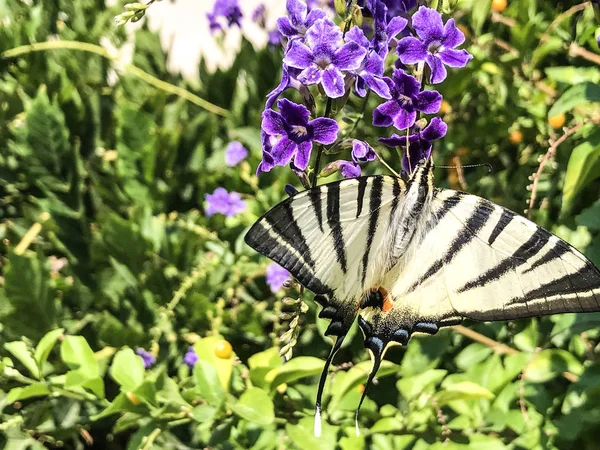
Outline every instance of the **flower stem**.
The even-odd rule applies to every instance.
[[[320,164],[324,146],[323,144],[320,144],[317,151],[317,156],[315,162],[314,170],[311,181],[311,186],[314,187],[317,185],[317,179],[320,169]],[[332,99],[328,96],[325,110],[324,117],[329,118],[331,113],[332,105]]]

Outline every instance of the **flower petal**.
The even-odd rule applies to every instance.
[[[412,25],[420,38],[424,41],[428,42],[434,40],[441,40],[444,33],[443,23],[441,14],[434,9],[423,6],[421,6],[412,18]]]
[[[341,97],[344,95],[345,91],[344,77],[341,71],[334,67],[329,67],[323,72],[322,77],[322,85],[325,92],[328,97],[335,98]]]
[[[308,125],[313,128],[313,140],[319,143],[324,144],[332,144],[337,138],[339,127],[337,123],[334,119],[321,117],[310,121]]]
[[[402,31],[404,30],[408,22],[407,19],[397,16],[399,17],[393,17],[388,24],[387,29],[387,35],[388,43],[392,39]]]
[[[474,57],[465,50],[447,49],[440,51],[437,55],[442,62],[448,66],[454,68],[460,68],[465,67],[468,62]]]
[[[308,67],[313,63],[314,59],[313,53],[306,45],[302,43],[298,40],[295,40],[287,50],[285,56],[283,60],[284,64],[294,68],[304,69]]]
[[[426,60],[427,64],[431,70],[430,81],[433,85],[444,81],[447,75],[447,71],[438,55],[434,55],[428,54]]]
[[[308,120],[310,116],[310,111],[303,105],[297,104],[292,102],[287,99],[282,99],[278,101],[278,106],[280,110],[280,113],[284,121],[289,125],[298,125],[305,126],[308,124]]]
[[[308,14],[305,21],[305,26],[308,28],[314,24],[317,20],[322,19],[327,17],[327,13],[323,10],[318,8],[314,9],[312,9]]]
[[[414,107],[419,110],[427,114],[432,114],[438,112],[441,106],[442,96],[439,92],[427,90],[420,93],[414,98],[413,103]]]
[[[465,37],[463,32],[458,29],[455,24],[454,19],[449,19],[444,26],[444,35],[442,40],[442,44],[447,48],[454,48],[461,44],[465,41]]]
[[[362,76],[358,75],[356,77],[355,83],[355,87],[354,87],[356,95],[357,95],[363,99],[366,94],[366,85],[365,81]]]
[[[316,84],[320,82],[322,78],[323,70],[316,66],[317,65],[312,65],[301,72],[298,76],[298,80],[308,85]]]
[[[298,149],[294,158],[293,165],[294,168],[301,171],[305,170],[308,165],[312,148],[313,145],[311,141],[306,141],[299,144]]]
[[[420,90],[420,84],[418,80],[414,77],[405,73],[404,71],[395,68],[393,75],[393,79],[396,89],[399,94],[413,98],[417,96]]]
[[[389,147],[393,147],[404,146],[406,145],[406,135],[400,136],[396,134],[394,134],[388,138],[379,138],[378,141]]]
[[[398,114],[393,117],[393,123],[396,128],[400,130],[404,130],[410,127],[415,123],[416,119],[416,112],[414,109],[410,110],[400,108]]]
[[[373,91],[382,98],[389,99],[391,98],[390,90],[388,85],[381,76],[379,77],[368,74],[363,74],[363,79],[365,84]]]
[[[289,38],[297,35],[298,34],[296,29],[292,24],[288,17],[282,17],[277,19],[277,27],[280,32],[285,36]]]
[[[421,61],[425,61],[427,54],[427,49],[424,43],[417,39],[413,37],[405,37],[398,42],[397,48],[397,52],[402,63],[407,64],[414,64]]]
[[[340,70],[354,70],[359,68],[366,54],[367,50],[355,42],[348,42],[336,51],[333,56],[332,62],[335,67]]]
[[[289,163],[296,152],[298,148],[297,144],[285,136],[273,147],[272,155],[275,165],[284,166]]]
[[[261,127],[263,131],[270,135],[281,135],[286,133],[284,120],[281,114],[271,109],[269,109],[264,111],[262,115],[262,122]]]
[[[404,170],[408,173],[412,173],[415,169],[421,160],[426,159],[430,157],[432,148],[431,144],[426,141],[419,141],[417,145],[412,145],[404,152],[402,160],[402,166]]]
[[[380,105],[374,109],[373,114],[373,125],[381,127],[392,125],[393,119],[396,115],[400,113],[401,109],[400,105],[394,100],[390,100]]]
[[[266,104],[265,109],[270,109],[275,102],[278,98],[290,85],[291,78],[289,69],[284,63],[282,66],[282,77],[280,82],[278,86],[271,91],[267,96],[267,100]]]
[[[366,162],[373,161],[376,157],[375,153],[371,146],[365,142],[353,138],[352,143],[352,152],[351,150],[352,159],[356,162]]]
[[[373,75],[382,76],[384,72],[384,60],[381,56],[374,52],[370,52],[366,58],[366,61],[364,71]]]
[[[367,48],[369,47],[370,43],[368,39],[365,35],[363,30],[359,27],[355,25],[347,32],[344,38],[346,42],[354,42],[358,44],[362,47]]]
[[[441,138],[446,135],[447,129],[447,124],[439,117],[434,117],[429,124],[425,127],[421,133],[421,137],[425,140],[430,142]]]
[[[286,4],[286,8],[289,14],[291,22],[296,28],[304,24],[305,20],[307,16],[307,8],[306,4],[302,1],[298,0],[287,0]]]
[[[340,164],[340,172],[344,178],[353,178],[361,176],[361,170],[360,165],[354,162],[346,161],[342,161]]]
[[[334,47],[336,47],[341,43],[342,37],[342,32],[339,27],[334,24],[330,19],[324,18],[315,21],[315,23],[306,31],[306,40],[309,46],[313,49],[316,45],[325,43]]]

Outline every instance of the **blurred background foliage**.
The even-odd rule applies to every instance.
[[[266,262],[243,244],[243,234],[258,216],[285,196],[284,184],[295,181],[289,170],[277,169],[257,179],[253,173],[260,159],[260,117],[266,93],[279,83],[282,49],[255,49],[245,40],[231,69],[209,73],[201,62],[196,86],[167,71],[166,56],[157,36],[144,25],[135,32],[133,64],[121,65],[106,43],[118,48],[125,44],[126,32],[113,24],[123,5],[106,7],[103,0],[0,0],[0,446],[7,449],[82,448],[377,449],[474,448],[505,449],[597,448],[600,425],[599,314],[565,315],[505,323],[468,323],[476,340],[450,329],[429,337],[415,336],[408,347],[391,349],[360,415],[361,436],[355,436],[353,416],[370,365],[358,332],[338,357],[326,391],[324,434],[319,440],[312,435],[316,380],[330,347],[310,295],[303,295],[309,312],[282,303],[282,296],[300,297],[296,288],[273,295],[264,281]],[[466,47],[475,60],[440,86],[449,133],[436,147],[436,164],[492,163],[494,169],[437,169],[437,185],[476,193],[533,218],[586,253],[596,264],[600,264],[600,107],[600,55],[596,41],[597,27],[590,1],[460,0],[451,13],[467,36]],[[387,131],[370,127],[371,111],[378,104],[373,97],[365,106],[352,100],[336,115],[344,132],[373,143]],[[204,215],[204,195],[219,186],[242,193],[248,211],[234,217]],[[280,336],[298,316],[300,333],[289,363],[279,358]],[[224,165],[225,146],[238,139],[250,150],[250,157],[235,168]],[[157,363],[146,370],[134,348],[147,348]],[[191,345],[200,360],[190,369],[182,360]],[[378,146],[385,159],[398,169],[398,155]],[[367,173],[385,171],[373,163]]]

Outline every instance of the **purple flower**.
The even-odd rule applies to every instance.
[[[281,289],[283,285],[290,277],[290,275],[288,271],[276,263],[271,263],[266,269],[266,281],[270,288],[273,293],[274,293]]]
[[[378,106],[373,112],[373,125],[383,127],[388,126],[393,124],[397,129],[402,130],[409,128],[415,123],[417,112],[418,110],[427,114],[431,114],[437,112],[441,106],[442,96],[436,91],[430,91],[428,90],[420,91],[420,84],[415,78],[399,69],[395,69],[393,75],[393,81],[389,80],[391,96],[390,100]]]
[[[367,51],[355,42],[343,43],[341,29],[328,19],[319,19],[309,29],[306,34],[306,42],[308,46],[298,40],[293,41],[288,49],[284,58],[284,64],[303,70],[298,76],[298,80],[308,85],[321,83],[327,96],[334,98],[343,96],[345,92],[344,74],[341,72],[358,69]]]
[[[281,44],[281,36],[282,36],[279,30],[278,29],[274,29],[274,30],[268,32],[268,44],[273,47],[277,46]]]
[[[136,348],[135,353],[141,357],[143,361],[144,367],[147,369],[154,365],[156,361],[156,359],[153,354],[149,352],[142,348],[137,347],[139,348]]]
[[[361,176],[361,170],[360,165],[355,162],[349,161],[345,161],[341,160],[343,161],[339,161],[339,168],[340,172],[344,178],[353,178]]]
[[[289,67],[284,64],[282,66],[282,77],[279,85],[268,94],[265,109],[270,109],[282,93],[289,88],[293,88],[299,91],[306,103],[309,104],[312,102],[312,98],[308,88],[301,83],[296,79],[301,70]]]
[[[386,5],[388,9],[388,18],[396,17],[402,14],[405,14],[416,7],[417,1],[415,0],[382,0]]]
[[[473,57],[465,50],[455,50],[457,46],[463,43],[465,39],[464,35],[456,26],[453,19],[448,20],[444,26],[440,13],[433,9],[422,6],[413,16],[412,25],[420,39],[413,37],[406,37],[400,40],[397,47],[397,51],[401,62],[405,64],[415,64],[424,60],[431,69],[430,81],[435,84],[443,81],[448,74],[444,65],[455,68],[463,68]]]
[[[440,117],[434,117],[431,121],[422,131],[418,131],[408,137],[408,149],[404,153],[402,163],[403,168],[406,172],[411,173],[417,165],[420,160],[430,158],[432,147],[432,142],[441,138],[447,133],[447,126]],[[407,147],[407,137],[394,134],[388,138],[380,138],[379,141],[390,147]]]
[[[368,162],[373,160],[377,157],[373,149],[368,143],[356,139],[352,139],[352,149],[351,153],[353,161],[357,163],[360,162]]]
[[[286,8],[290,17],[279,18],[277,22],[278,28],[281,33],[282,34],[290,39],[303,36],[310,27],[319,19],[326,17],[326,13],[320,9],[312,9],[309,13],[305,3],[299,0],[286,0]]]
[[[389,50],[390,43],[400,32],[404,30],[407,24],[407,19],[400,17],[395,17],[391,18],[388,14],[388,8],[382,0],[372,0],[371,7],[373,18],[373,24],[374,28],[373,32],[372,45],[375,51],[385,60]]]
[[[229,27],[233,25],[241,26],[242,13],[239,4],[239,0],[217,0],[214,4],[212,12],[207,13],[207,17],[210,25],[210,29],[212,33],[223,29],[222,25],[218,22],[218,18],[221,17],[225,18]]]
[[[235,192],[228,193],[226,189],[219,187],[211,194],[205,194],[207,205],[205,209],[206,216],[210,217],[216,213],[219,213],[229,217],[234,216],[245,211],[247,204],[241,199],[241,195],[239,193]]]
[[[183,362],[191,368],[195,365],[198,360],[198,357],[193,347],[194,346],[190,346],[184,356],[183,361]]]
[[[264,22],[265,18],[266,8],[264,3],[260,3],[255,9],[252,14],[251,18],[253,22],[265,23]]]
[[[225,152],[225,161],[226,165],[232,167],[236,165],[245,159],[248,155],[248,151],[240,142],[236,141],[231,141],[228,145]]]
[[[267,171],[275,165],[285,166],[292,161],[292,169],[303,171],[307,167],[312,149],[313,141],[322,144],[331,144],[336,140],[339,127],[335,120],[321,117],[309,121],[310,113],[306,107],[292,102],[286,99],[282,99],[278,101],[279,112],[269,109],[264,111],[262,120],[263,142],[263,162],[268,159],[267,163],[259,166],[260,171]]]
[[[390,95],[389,87],[383,76],[384,70],[384,59],[373,50],[369,50],[370,42],[365,36],[363,30],[355,26],[346,34],[347,41],[355,42],[359,45],[367,50],[367,55],[362,61],[360,66],[355,72],[356,79],[355,82],[355,91],[358,96],[363,97],[366,95],[366,88],[369,88],[382,98],[389,99]]]

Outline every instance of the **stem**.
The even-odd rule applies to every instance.
[[[317,185],[317,177],[320,170],[320,163],[324,147],[324,145],[320,144],[317,151],[317,156],[315,162],[314,170],[311,181],[311,186],[314,187]],[[332,104],[332,99],[328,97],[327,100],[324,116],[323,117],[329,118],[331,112]]]
[[[571,43],[569,50],[569,55],[574,57],[579,56],[587,60],[596,64],[600,65],[600,55],[587,50],[580,46],[575,43]]]
[[[162,430],[159,428],[155,428],[153,431],[142,440],[143,444],[142,450],[149,450],[152,446],[156,438],[161,434]]]
[[[0,58],[5,59],[9,59],[33,52],[63,49],[82,51],[95,54],[103,57],[112,61],[119,59],[112,55],[103,47],[99,45],[76,41],[45,41],[47,42],[35,43],[21,46],[10,49],[0,53]],[[203,99],[200,97],[182,88],[163,81],[144,71],[138,67],[131,64],[127,64],[124,70],[130,74],[165,92],[176,95],[210,112],[224,117],[228,116],[228,111]]]

